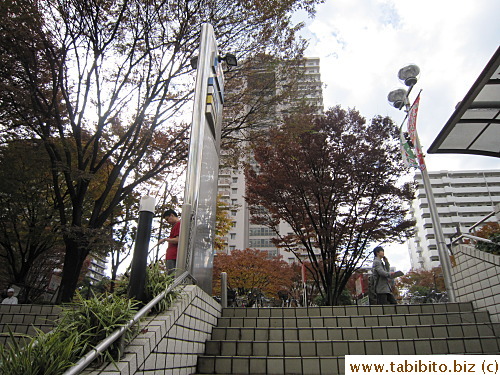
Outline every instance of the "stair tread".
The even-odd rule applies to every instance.
[[[482,336],[451,337],[439,337],[417,338],[397,338],[375,339],[348,339],[344,340],[340,339],[330,340],[331,339],[319,340],[273,340],[272,342],[273,344],[280,343],[310,343],[325,342],[329,343],[336,342],[342,343],[347,342],[365,342],[394,341],[418,341],[441,340],[471,340],[494,339],[498,339],[498,337],[491,335],[486,336],[482,335]],[[205,342],[243,343],[269,343],[269,340],[241,340],[237,339],[225,340],[214,340],[210,339]]]
[[[393,316],[407,316],[436,315],[463,314],[487,314],[487,311],[445,311],[441,312],[426,312],[418,313],[396,314],[371,314],[349,315],[319,315],[297,316],[222,316],[218,319],[310,319],[333,318],[347,318],[366,317]]]
[[[481,325],[490,326],[493,324],[489,322],[463,322],[459,323],[448,323],[426,324],[410,324],[399,326],[392,326],[388,328],[422,327],[437,327],[460,326],[470,326]],[[248,330],[248,329],[257,330],[281,330],[285,329],[300,330],[304,329],[304,327],[238,327],[220,327],[218,326],[213,328],[216,330],[239,330],[243,329]],[[342,329],[362,329],[385,328],[389,327],[384,325],[385,326],[372,326],[367,327],[365,326],[355,327],[349,326],[331,327],[329,328]],[[330,327],[316,326],[311,327],[306,328],[308,329],[317,330],[321,330]],[[496,324],[500,325],[500,323],[492,323]]]
[[[234,307],[224,308],[222,311],[222,317],[252,317],[262,313],[264,315],[273,317],[277,317],[282,314],[300,316],[319,316],[327,314],[331,311],[351,315],[366,311],[379,311],[381,315],[391,311],[396,311],[400,314],[407,314],[410,310],[419,312],[462,311],[473,311],[474,309],[470,302],[455,302],[453,303],[425,304],[399,305],[383,305],[361,306],[352,305],[340,306],[308,307],[301,307],[295,308],[291,307],[269,308],[254,308]]]

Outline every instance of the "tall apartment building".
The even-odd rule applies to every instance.
[[[447,239],[456,234],[458,230],[466,234],[470,227],[492,212],[496,204],[500,203],[500,170],[482,170],[480,171],[445,171],[429,172],[430,180],[443,233]],[[416,222],[416,233],[414,238],[409,240],[408,245],[410,256],[411,265],[413,269],[424,269],[429,270],[440,265],[438,252],[426,194],[424,188],[421,174],[417,172],[415,179],[418,184],[417,196],[413,203],[411,212]],[[496,221],[495,216],[490,221]]]
[[[233,209],[229,212],[232,220],[232,227],[225,241],[227,245],[226,251],[230,252],[236,249],[242,250],[248,248],[257,249],[267,252],[270,257],[278,255],[279,251],[272,243],[271,239],[277,235],[268,228],[251,224],[249,208],[244,198],[246,184],[244,175],[241,169],[224,168],[219,171],[219,193],[223,201],[229,204]],[[320,58],[305,58],[300,68],[304,73],[299,81],[297,98],[276,107],[280,115],[287,115],[291,107],[299,100],[303,100],[315,107],[318,114],[323,113],[323,107],[322,84],[320,74]],[[290,227],[283,222],[280,226],[280,233],[285,234],[292,232]],[[283,258],[292,263],[295,259],[292,253],[283,253]],[[279,86],[283,81],[278,78],[276,82],[276,93],[285,88]],[[271,126],[279,124],[269,124],[266,126]]]
[[[101,281],[105,276],[106,264],[107,263],[105,258],[97,257],[92,257],[90,261],[90,262],[86,276],[88,276],[92,282],[92,283],[96,283]]]

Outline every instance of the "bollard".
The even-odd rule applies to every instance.
[[[144,297],[144,292],[146,276],[147,259],[152,225],[152,220],[154,215],[155,199],[154,197],[147,196],[141,198],[139,212],[139,216],[137,232],[133,258],[132,262],[128,293],[129,298],[134,298],[140,301],[142,301]]]
[[[227,308],[227,273],[225,272],[221,272],[221,302],[222,308]]]

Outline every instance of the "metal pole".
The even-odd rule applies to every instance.
[[[445,285],[450,303],[451,302],[455,302],[455,292],[453,288],[451,273],[451,264],[445,239],[440,222],[436,204],[434,198],[431,184],[424,158],[422,154],[421,162],[419,159],[419,168],[422,174],[422,178],[428,202],[433,227],[441,266],[442,268]],[[406,94],[404,103],[405,111],[408,117],[411,108],[408,96],[414,86],[412,85]],[[422,150],[419,138],[415,129],[415,150]],[[400,129],[402,128],[404,121],[403,122]]]
[[[301,268],[301,274],[303,290],[303,307],[307,307],[308,306],[307,301],[306,279],[306,268],[304,263],[302,263]]]
[[[140,301],[143,301],[146,276],[147,258],[151,233],[152,221],[154,215],[155,201],[154,197],[147,196],[141,198],[139,212],[139,216],[137,232],[131,271],[128,293],[129,298],[134,298]]]
[[[194,237],[196,236],[195,217],[198,205],[200,181],[199,179],[202,169],[202,148],[198,145],[202,144],[205,127],[205,122],[206,100],[208,87],[207,83],[212,74],[210,68],[214,58],[211,53],[210,36],[213,32],[213,27],[206,23],[202,25],[199,46],[199,53],[197,67],[190,140],[186,178],[184,193],[184,203],[182,208],[180,233],[179,238],[177,258],[177,276],[186,270],[193,274],[193,267]]]
[[[221,272],[221,302],[222,308],[227,308],[227,273],[225,272]]]
[[[448,296],[448,300],[451,302],[455,302],[455,291],[454,291],[451,273],[451,264],[445,239],[440,222],[430,180],[426,167],[420,169],[422,174],[422,178],[427,198],[436,240],[439,257],[443,273],[444,281]],[[417,136],[417,145],[421,150],[419,141]]]

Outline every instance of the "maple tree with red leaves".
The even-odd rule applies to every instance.
[[[493,254],[500,255],[500,225],[496,222],[487,222],[478,230],[473,235],[484,238],[489,240],[494,243],[488,243],[480,241],[476,241],[476,248],[482,251],[488,252]]]
[[[396,282],[396,287],[400,289],[407,289],[411,293],[416,293],[422,296],[427,295],[430,291],[434,290],[437,292],[445,291],[444,279],[441,267],[436,267],[431,270],[413,270],[398,278]]]
[[[375,243],[402,242],[411,235],[414,222],[406,218],[414,192],[413,183],[401,183],[401,177],[408,173],[399,153],[398,129],[390,119],[378,116],[367,122],[355,109],[344,110],[338,106],[331,109],[321,116],[304,113],[290,118],[280,127],[271,128],[266,138],[256,140],[253,144],[253,153],[257,165],[247,164],[245,174],[247,181],[246,199],[250,207],[253,223],[277,229],[281,221],[288,223],[293,230],[292,234],[276,238],[274,243],[293,253],[302,261],[301,254],[306,251],[310,271],[326,305],[339,304],[341,294],[353,272],[367,260],[369,247]]]
[[[213,293],[219,296],[221,287],[220,272],[227,272],[227,281],[229,289],[237,291],[240,296],[246,295],[250,292],[259,291],[269,298],[278,298],[278,292],[284,290],[288,291],[292,285],[295,272],[293,271],[292,267],[279,257],[269,259],[266,252],[261,251],[254,249],[247,249],[243,250],[234,250],[229,254],[219,253],[214,257],[213,278]]]

